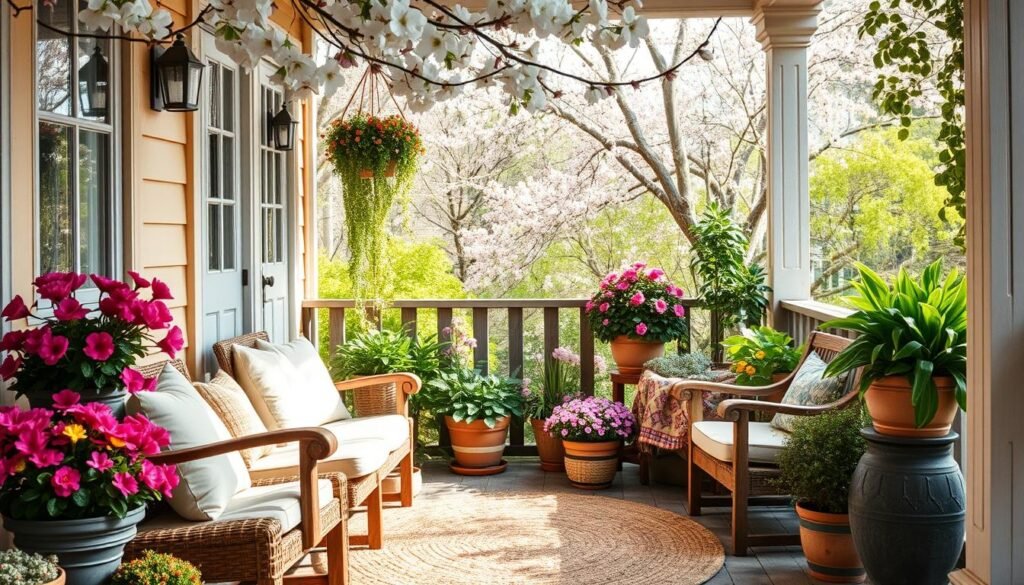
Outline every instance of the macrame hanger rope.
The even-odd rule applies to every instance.
[[[341,114],[342,119],[346,118],[349,110],[355,101],[358,93],[359,101],[355,114],[367,113],[371,116],[377,116],[383,114],[388,98],[393,103],[399,115],[403,120],[407,119],[403,109],[398,102],[393,93],[389,84],[383,79],[377,79],[383,72],[378,65],[371,65],[363,72]]]

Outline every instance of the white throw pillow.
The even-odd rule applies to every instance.
[[[299,386],[303,394],[303,398],[309,404],[309,408],[320,415],[319,424],[352,418],[343,401],[340,393],[336,388],[328,370],[316,349],[307,339],[300,337],[286,344],[273,344],[257,339],[257,349],[276,352],[284,356],[298,371],[300,378]]]
[[[136,393],[130,400],[135,403],[131,407],[140,411],[156,424],[166,429],[171,437],[170,450],[182,450],[230,439],[231,435],[214,412],[188,380],[169,363],[159,375],[156,391]],[[230,453],[178,464],[177,469],[181,480],[170,501],[171,507],[183,518],[194,521],[215,520],[220,517],[235,494],[251,487],[251,480],[241,457],[237,452]]]
[[[245,391],[264,424],[271,430],[317,426],[324,420],[325,414],[312,398],[312,393],[307,390],[298,369],[281,353],[234,345],[233,350],[233,365],[237,381]]]

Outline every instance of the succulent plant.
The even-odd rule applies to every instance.
[[[43,585],[56,579],[60,573],[57,557],[52,555],[48,556],[27,553],[16,549],[5,551],[0,551],[0,583],[7,585]]]
[[[168,554],[161,554],[148,550],[143,552],[143,556],[121,565],[110,581],[110,585],[202,585],[200,570],[190,563]]]

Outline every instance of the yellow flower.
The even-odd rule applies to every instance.
[[[64,427],[62,434],[71,440],[72,444],[76,444],[79,440],[87,438],[87,432],[83,426],[78,424],[69,424]]]
[[[126,444],[124,440],[118,437],[113,436],[109,434],[107,438],[110,446],[114,448],[123,448]]]
[[[757,370],[754,366],[747,366],[745,369],[745,373],[748,375],[752,376],[752,375],[756,374]]]
[[[24,459],[18,459],[11,470],[15,473],[20,473],[24,471],[27,465],[26,460]]]
[[[765,355],[766,355],[764,351],[760,350],[755,354],[755,358],[761,360],[759,359],[764,359]]]
[[[737,363],[737,368],[740,370],[744,369],[747,365],[747,361],[741,360]]]

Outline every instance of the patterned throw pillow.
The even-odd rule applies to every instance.
[[[214,411],[234,438],[268,432],[267,428],[259,417],[245,392],[236,381],[223,371],[219,371],[209,383],[194,383],[195,388]],[[254,461],[270,453],[274,446],[268,445],[239,451],[246,467],[250,467]]]
[[[812,351],[801,366],[781,402],[783,404],[806,406],[817,406],[827,404],[839,399],[846,393],[847,373],[831,378],[823,378],[827,365],[816,352]],[[788,432],[792,432],[794,423],[802,417],[780,413],[775,415],[770,423],[772,427]]]

